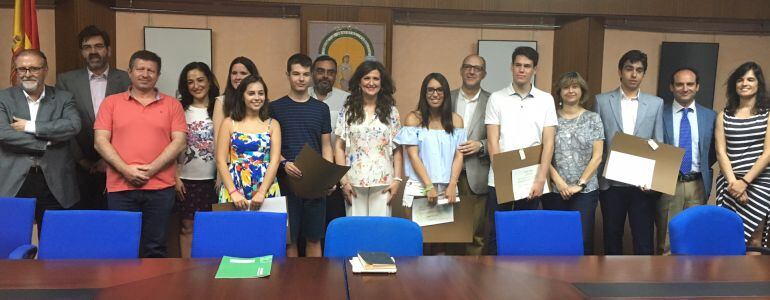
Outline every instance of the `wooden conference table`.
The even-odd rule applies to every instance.
[[[398,273],[389,275],[351,274],[349,265],[342,260],[315,258],[275,259],[270,277],[258,279],[213,279],[220,261],[216,259],[147,259],[124,261],[116,260],[0,261],[0,299],[13,298],[27,299],[36,298],[171,299],[237,299],[245,297],[267,299],[420,299],[555,299],[627,297],[696,298],[719,296],[725,298],[748,296],[770,298],[770,256],[710,257],[636,256],[538,257],[462,257],[428,256],[397,259]]]

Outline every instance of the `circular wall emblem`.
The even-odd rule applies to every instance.
[[[357,29],[350,27],[342,27],[334,30],[327,34],[321,41],[318,52],[322,55],[328,55],[331,48],[337,40],[347,38],[352,39],[359,43],[364,48],[365,56],[374,57],[374,49],[373,44],[369,38],[364,33]]]

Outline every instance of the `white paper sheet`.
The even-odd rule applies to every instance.
[[[611,151],[609,158],[606,164],[605,178],[635,186],[644,186],[650,189],[652,181],[655,164],[655,160],[615,151]]]
[[[270,198],[265,198],[261,206],[258,211],[263,212],[286,213],[287,213],[286,197],[274,197]]]
[[[539,164],[529,166],[512,170],[512,187],[514,195],[514,200],[520,200],[528,198],[534,182],[540,164]],[[549,186],[546,181],[543,188],[543,194],[550,192]]]
[[[412,211],[412,220],[420,226],[427,226],[454,222],[453,205],[449,204],[438,205],[429,205],[427,198],[415,198],[413,202]]]

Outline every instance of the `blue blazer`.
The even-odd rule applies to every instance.
[[[712,180],[712,171],[711,166],[716,162],[716,158],[714,144],[714,130],[716,117],[716,113],[712,110],[696,103],[696,108],[697,120],[699,143],[698,147],[699,151],[699,167],[704,185],[706,199],[710,195]],[[675,145],[673,129],[673,118],[672,103],[668,103],[664,105],[663,117],[664,129],[664,141],[666,144]]]

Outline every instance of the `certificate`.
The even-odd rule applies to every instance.
[[[540,166],[540,164],[536,164],[512,170],[511,172],[512,186],[514,196],[514,200],[519,200],[528,198],[536,177],[538,169]],[[548,185],[546,181],[543,188],[543,194],[550,192]]]
[[[427,226],[454,222],[454,205],[450,204],[438,205],[429,205],[427,198],[415,198],[413,202],[412,211],[412,220],[420,226]]]
[[[258,211],[263,212],[283,213],[287,213],[287,208],[286,197],[273,197],[271,198],[266,198],[263,202]]]
[[[652,159],[647,158],[616,151],[611,151],[606,165],[605,178],[635,186],[642,186],[650,188],[652,184],[656,161]]]

